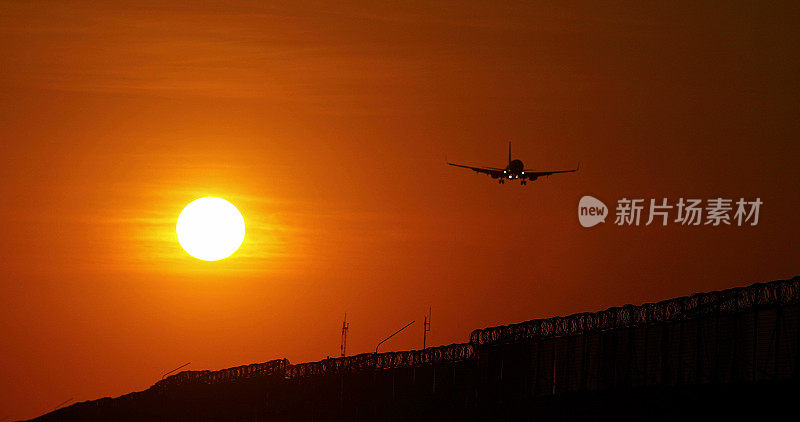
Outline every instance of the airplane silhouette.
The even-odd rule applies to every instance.
[[[499,183],[502,184],[507,180],[520,180],[521,185],[526,185],[528,180],[533,181],[543,176],[549,176],[553,174],[575,172],[579,170],[580,162],[576,169],[570,170],[546,171],[538,171],[531,169],[525,169],[524,164],[521,160],[517,159],[512,160],[511,151],[511,142],[509,142],[509,160],[506,168],[484,167],[475,167],[447,162],[448,165],[470,169],[478,173],[482,173],[490,175],[493,179],[499,179]]]

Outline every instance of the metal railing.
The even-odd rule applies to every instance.
[[[368,370],[416,367],[465,361],[475,359],[479,346],[567,336],[590,332],[611,330],[667,322],[693,319],[708,315],[733,313],[761,307],[800,304],[800,277],[756,284],[750,286],[704,293],[636,306],[632,305],[611,308],[599,312],[574,314],[570,316],[536,319],[521,323],[475,330],[470,334],[470,343],[460,343],[417,350],[377,353],[367,353],[293,365],[285,358],[257,364],[246,365],[215,371],[184,371],[166,378],[156,383],[152,388],[161,388],[196,383],[212,384],[264,376],[277,376],[289,379]]]
[[[470,336],[470,343],[481,346],[491,344],[508,343],[553,337],[559,337],[595,331],[601,331],[633,327],[650,324],[692,319],[716,313],[731,313],[764,306],[792,305],[800,303],[800,277],[755,284],[750,286],[698,294],[635,306],[627,305],[591,313],[580,313],[567,316],[532,320],[520,323],[474,330]]]
[[[264,376],[280,375],[284,374],[289,363],[288,359],[279,359],[266,362],[240,366],[214,371],[205,370],[199,371],[183,371],[179,373],[168,377],[156,383],[153,388],[164,388],[192,383],[201,383],[210,384],[234,381],[240,379]]]

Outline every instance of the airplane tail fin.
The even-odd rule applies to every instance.
[[[509,141],[508,158],[508,162],[509,166],[512,160],[511,155],[511,141]]]

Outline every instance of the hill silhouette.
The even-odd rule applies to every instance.
[[[800,381],[800,277],[638,305],[627,305],[598,312],[576,314],[474,330],[468,342],[417,350],[367,354],[296,364],[283,359],[214,371],[184,371],[161,380],[148,389],[118,397],[77,403],[34,419],[38,421],[229,420],[300,421],[367,420],[681,420],[762,418],[784,412],[797,413],[794,405]]]

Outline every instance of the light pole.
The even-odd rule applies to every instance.
[[[375,353],[377,354],[378,353],[378,349],[380,345],[388,340],[405,329],[406,328],[411,325],[416,321],[414,320],[404,326],[380,342],[376,345]]]
[[[164,379],[167,375],[191,364],[191,362],[188,362],[178,367],[163,374],[161,379]]]

